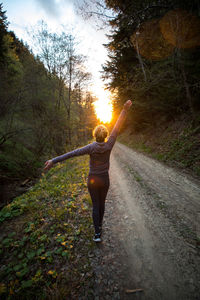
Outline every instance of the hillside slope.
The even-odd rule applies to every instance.
[[[58,164],[47,173],[42,176],[38,183],[33,186],[29,191],[16,198],[9,204],[2,209],[0,213],[0,252],[1,256],[0,265],[0,299],[75,299],[86,293],[88,295],[92,281],[92,275],[88,256],[93,246],[92,238],[93,230],[90,200],[87,190],[86,178],[88,171],[88,158],[82,157],[80,158],[71,160],[61,164]]]
[[[140,151],[149,155],[157,159],[165,162],[171,165],[175,165],[180,168],[190,172],[194,175],[200,176],[200,122],[194,126],[187,115],[183,115],[171,121],[158,121],[157,126],[151,127],[147,125],[146,129],[139,132],[135,132],[134,129],[128,128],[119,136],[118,140],[128,146],[136,150]]]

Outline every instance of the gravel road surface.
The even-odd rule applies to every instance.
[[[200,182],[192,177],[165,165],[155,160],[133,150],[117,142],[111,156],[110,179],[111,184],[107,198],[102,241],[91,254],[91,262],[95,276],[95,285],[93,293],[93,300],[110,299],[155,299],[179,300],[200,299],[200,247],[199,243],[200,233]],[[139,292],[134,289],[141,289]]]

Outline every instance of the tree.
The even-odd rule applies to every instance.
[[[115,14],[108,6],[104,0],[84,0],[80,2],[76,3],[77,11],[83,18],[87,20],[90,19],[94,20],[96,24],[99,29],[105,29],[108,27],[109,21],[113,20],[115,18]]]
[[[124,100],[131,97],[135,102],[135,111],[134,115],[139,114],[138,123],[142,124],[142,120],[150,122],[150,118],[155,121],[155,115],[160,116],[173,116],[189,109],[193,119],[195,116],[195,105],[197,106],[198,85],[197,72],[199,75],[199,48],[200,41],[198,32],[200,31],[198,12],[199,7],[197,1],[192,2],[175,0],[170,1],[166,0],[155,1],[105,0],[107,7],[115,13],[115,18],[109,21],[111,28],[110,41],[106,46],[109,53],[109,60],[104,64],[102,76],[107,82],[108,88],[113,91],[117,91],[119,100],[118,101],[122,104]],[[195,56],[197,61],[193,62]],[[193,71],[191,67],[193,64]]]
[[[7,51],[8,51],[8,47],[5,41],[4,42],[4,38],[7,32],[8,24],[7,18],[5,13],[7,12],[5,11],[3,11],[3,5],[4,4],[0,3],[0,63],[2,64],[4,61],[4,57]]]
[[[49,72],[50,76],[56,76],[58,79],[58,84],[57,88],[58,96],[58,101],[56,104],[58,111],[61,107],[61,101],[66,109],[67,114],[68,134],[68,140],[70,145],[72,141],[71,136],[71,114],[72,96],[73,90],[79,79],[80,70],[84,68],[83,64],[85,60],[85,57],[77,53],[76,49],[77,43],[74,36],[70,33],[68,34],[64,32],[60,34],[56,33],[51,33],[45,23],[42,20],[39,25],[39,28],[33,35],[35,39],[39,46],[37,50],[40,58],[43,61]]]

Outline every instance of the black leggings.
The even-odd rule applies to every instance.
[[[89,175],[87,184],[90,195],[92,200],[93,206],[93,212],[92,217],[93,215],[93,221],[95,229],[95,233],[100,233],[99,226],[102,226],[103,217],[105,208],[105,201],[106,197],[109,187],[110,183],[109,182],[109,175],[107,174],[105,175]]]

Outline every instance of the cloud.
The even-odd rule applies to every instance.
[[[43,9],[47,15],[50,15],[54,17],[58,17],[60,14],[59,6],[58,1],[54,0],[36,0],[37,3],[38,1],[38,3]]]

